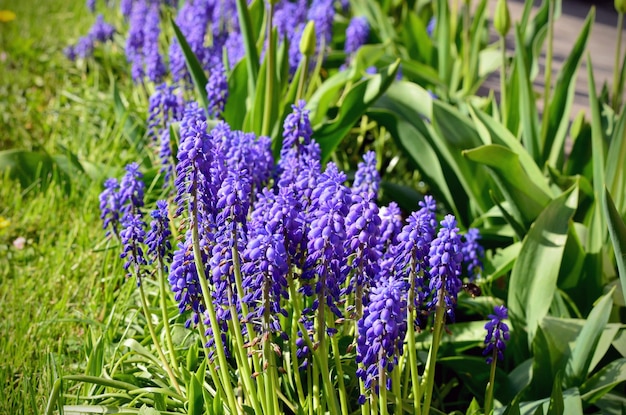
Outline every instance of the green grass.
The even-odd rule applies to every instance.
[[[63,374],[84,372],[85,340],[91,328],[96,327],[109,315],[115,291],[124,277],[111,272],[112,265],[105,265],[98,247],[104,239],[97,207],[102,177],[110,176],[110,169],[137,158],[136,152],[127,150],[126,136],[115,113],[112,95],[112,80],[122,85],[128,85],[121,40],[96,53],[95,59],[76,63],[68,61],[62,53],[63,48],[87,32],[95,17],[86,10],[83,0],[28,1],[22,2],[0,0],[0,10],[7,9],[16,13],[16,19],[0,25],[0,151],[14,148],[47,152],[51,154],[70,153],[93,168],[92,180],[82,173],[71,176],[69,188],[53,181],[48,187],[37,181],[26,187],[0,173],[0,357],[0,414],[43,413],[55,378]],[[19,238],[25,238],[25,246],[20,249],[13,244]],[[115,10],[104,12],[115,16]]]

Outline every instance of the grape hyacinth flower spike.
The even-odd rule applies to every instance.
[[[486,361],[487,364],[491,364],[496,356],[501,362],[504,358],[503,353],[510,336],[508,325],[504,322],[508,317],[508,309],[503,305],[494,306],[494,313],[487,316],[490,320],[484,325],[487,332],[484,342],[486,346],[483,355],[487,356]]]

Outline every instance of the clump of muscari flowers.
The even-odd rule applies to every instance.
[[[75,45],[71,45],[65,48],[64,52],[68,59],[73,60],[77,58],[86,58],[92,56],[95,48],[96,44],[111,41],[116,31],[114,27],[108,23],[105,22],[102,15],[98,15],[95,22],[86,36],[81,37]]]
[[[122,181],[108,180],[100,199],[106,226],[124,237],[125,256],[140,268],[147,266],[136,254],[141,246],[153,262],[157,254],[168,273],[167,278],[181,314],[187,315],[187,328],[197,328],[206,348],[216,385],[225,393],[227,405],[234,411],[240,410],[230,378],[222,374],[221,370],[235,363],[243,381],[243,395],[259,410],[271,404],[254,391],[278,385],[278,375],[288,369],[301,392],[305,377],[319,387],[330,413],[340,413],[347,404],[346,384],[339,383],[339,400],[334,385],[326,380],[334,373],[343,380],[342,365],[330,366],[329,359],[343,359],[337,340],[340,336],[353,336],[358,370],[360,404],[370,405],[375,396],[383,396],[397,384],[398,365],[407,349],[406,335],[423,329],[440,309],[439,321],[452,323],[463,269],[479,269],[482,255],[476,231],[462,237],[452,214],[436,222],[437,203],[430,195],[403,221],[398,205],[378,206],[379,180],[375,152],[366,153],[352,184],[333,162],[322,168],[320,149],[314,138],[305,102],[298,102],[285,120],[283,143],[278,162],[273,159],[270,139],[234,130],[222,121],[210,130],[206,113],[194,103],[187,104],[180,121],[178,152],[171,172],[175,185],[174,211],[183,230],[170,261],[165,206],[159,202],[147,235],[145,222],[139,223],[143,202],[143,187],[137,185],[138,165],[131,165]],[[317,378],[311,376],[311,365],[316,365]]]

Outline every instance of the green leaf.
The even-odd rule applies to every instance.
[[[595,16],[595,9],[592,8],[588,14],[577,40],[562,67],[559,73],[548,108],[542,127],[542,141],[543,155],[542,160],[547,160],[550,165],[562,169],[565,152],[563,148],[570,124],[570,113],[576,90],[576,80],[583,53],[586,48],[587,42]]]
[[[314,134],[322,150],[322,159],[325,163],[337,147],[357,121],[367,110],[385,91],[394,80],[400,63],[396,62],[387,68],[384,68],[382,72],[357,83],[346,93],[344,98],[339,107],[337,116],[333,119],[326,122],[314,129]]]
[[[613,290],[612,290],[600,299],[589,315],[581,331],[576,340],[576,345],[573,349],[566,365],[564,382],[568,386],[577,386],[581,384],[587,376],[594,351],[605,328],[609,318],[613,304],[612,298]]]
[[[626,381],[626,358],[620,358],[609,363],[587,380],[580,388],[580,392],[584,400],[591,404],[595,403],[597,401],[619,384]]]
[[[542,183],[537,185],[526,172],[520,161],[518,154],[501,145],[494,144],[482,146],[472,150],[463,151],[463,155],[470,160],[489,166],[497,177],[500,189],[507,199],[520,213],[526,225],[533,221],[550,201],[551,197],[542,190]]]
[[[553,383],[553,387],[548,410],[547,415],[563,415],[564,411],[564,404],[563,393],[561,383],[561,377],[560,373],[558,373]]]
[[[592,117],[591,118],[592,157],[593,163],[593,182],[594,192],[596,200],[601,200],[605,183],[605,151],[604,136],[600,112],[600,108],[596,94],[594,74],[593,74],[591,58],[589,52],[587,54],[587,68],[589,87],[589,98]],[[598,252],[606,240],[606,231],[602,216],[599,207],[599,203],[596,203],[594,222],[591,228],[589,248],[590,252]]]
[[[508,303],[512,323],[521,337],[525,328],[528,333],[527,341],[530,346],[539,323],[547,313],[555,293],[559,270],[565,246],[570,221],[576,209],[578,202],[578,187],[573,187],[550,203],[541,213],[524,239],[520,255],[513,268],[509,284]]]
[[[242,130],[243,124],[247,110],[247,104],[249,93],[247,79],[248,81],[248,70],[246,64],[247,56],[240,60],[229,74],[228,81],[228,91],[229,95],[222,115],[223,119],[228,123],[233,130]]]
[[[246,59],[248,78],[248,88],[253,95],[256,87],[257,79],[259,75],[259,57],[256,46],[255,40],[260,33],[255,33],[251,17],[251,13],[245,0],[236,0],[237,13],[243,41]],[[258,19],[262,17],[264,9],[264,1],[255,1],[249,6],[255,10],[254,14]]]
[[[340,71],[335,74],[323,82],[315,91],[307,103],[307,107],[310,111],[310,120],[312,125],[315,126],[323,122],[329,109],[336,101],[342,88],[351,80],[349,71]]]
[[[190,74],[196,90],[197,99],[207,114],[208,118],[208,107],[209,105],[206,90],[206,86],[208,82],[207,77],[198,59],[191,49],[180,29],[175,22],[173,16],[170,20],[184,56],[187,67]]]
[[[407,50],[410,58],[415,61],[431,65],[433,64],[434,52],[432,42],[428,35],[426,27],[422,19],[413,11],[409,11],[404,21],[402,36],[403,43]]]
[[[187,386],[188,410],[188,415],[202,415],[204,411],[204,406],[205,406],[202,388],[201,384],[198,380],[196,376],[191,376],[189,383]]]
[[[490,376],[490,370],[491,366],[485,363],[485,359],[481,357],[459,356],[451,356],[437,359],[437,363],[449,368],[453,370],[459,378],[464,386],[468,388],[473,395],[478,396],[484,395],[485,385],[489,382]],[[512,398],[511,389],[506,372],[500,368],[496,368],[495,385],[495,390],[494,395],[500,401],[509,402]],[[484,339],[484,327],[483,329],[483,341]]]
[[[489,132],[493,144],[499,144],[507,147],[518,155],[522,167],[532,182],[542,190],[546,194],[552,198],[553,194],[544,175],[539,167],[528,152],[515,136],[506,128],[500,123],[479,109],[473,108],[473,118],[476,123],[482,123]]]
[[[602,201],[604,215],[608,224],[610,238],[613,245],[618,271],[619,277],[621,284],[622,292],[626,302],[626,225],[620,216],[607,189],[605,188]]]
[[[484,277],[486,281],[492,281],[507,273],[512,268],[515,261],[518,257],[522,246],[522,242],[516,242],[510,245],[509,245],[502,249],[498,249],[492,259],[485,262],[485,275]]]
[[[374,120],[380,125],[385,127],[396,140],[406,153],[416,164],[423,178],[432,185],[432,192],[435,197],[445,203],[458,215],[454,199],[441,165],[439,161],[439,157],[426,138],[413,124],[417,122],[421,122],[417,116],[412,119],[413,123],[406,119],[398,117],[396,112],[377,110],[370,110],[367,115]]]
[[[149,407],[145,404],[139,409],[138,415],[161,415],[161,412],[153,408]],[[190,412],[188,413],[192,414],[194,413]]]
[[[452,72],[452,52],[450,34],[450,15],[447,0],[436,0],[436,25],[434,35],[437,44],[438,60],[438,69],[439,77],[448,87]]]
[[[53,157],[46,153],[15,149],[0,151],[0,175],[8,174],[12,178],[18,180],[23,188],[26,189],[32,186],[39,185],[44,188],[52,181],[56,181],[63,186],[66,192],[70,192],[70,178]]]
[[[516,68],[519,75],[518,79],[519,83],[520,99],[519,106],[515,105],[511,106],[511,111],[519,111],[522,124],[522,140],[527,150],[533,159],[538,163],[540,159],[539,136],[539,124],[536,106],[534,96],[532,82],[527,71],[527,57],[522,44],[522,38],[520,25],[516,25],[515,31],[516,51],[517,56],[515,60]]]
[[[626,214],[626,111],[623,110],[614,128],[607,153],[606,166],[606,185],[611,194],[617,210],[622,216]]]
[[[471,402],[466,411],[466,415],[479,415],[482,413],[481,408],[476,398],[477,397],[473,397]]]

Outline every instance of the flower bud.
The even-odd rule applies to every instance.
[[[496,30],[500,36],[505,37],[510,29],[511,25],[511,21],[508,6],[506,0],[498,0],[497,2],[495,14],[494,19],[494,26]],[[619,1],[621,0],[614,0]]]
[[[303,31],[299,47],[302,55],[310,57],[314,55],[316,47],[316,40],[315,24],[313,20],[310,20],[306,25]]]
[[[614,0],[614,6],[617,12],[620,13],[626,13],[626,0]]]

